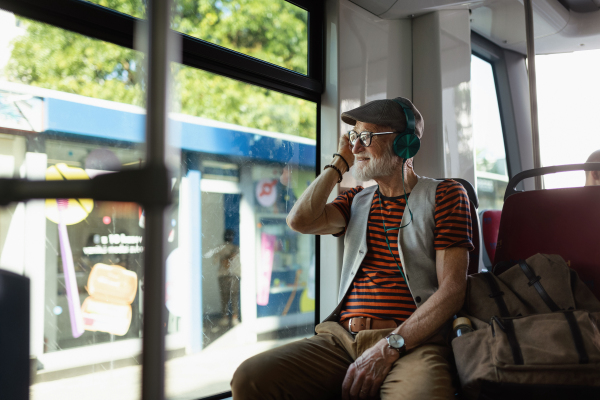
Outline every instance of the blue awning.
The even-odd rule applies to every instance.
[[[246,157],[265,161],[286,162],[312,167],[316,166],[316,145],[309,144],[256,133],[215,126],[210,126],[184,121],[171,120],[173,132],[180,132],[180,141],[173,144],[189,151],[230,156]],[[145,139],[145,118],[144,114],[45,97],[45,133],[65,134],[136,143],[143,143]]]

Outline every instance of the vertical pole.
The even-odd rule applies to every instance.
[[[531,121],[533,149],[533,154],[534,168],[541,168],[541,163],[539,136],[537,98],[536,77],[535,58],[534,35],[532,0],[524,0],[527,48],[528,72],[530,99]],[[542,190],[542,176],[535,176],[535,190]]]
[[[165,323],[166,319],[165,304],[165,265],[166,255],[165,232],[166,228],[164,207],[146,205],[145,212],[146,230],[144,262],[144,294],[142,400],[164,400],[165,372],[164,368],[165,356]],[[148,168],[166,168],[167,146],[166,134],[167,124],[169,59],[167,46],[170,26],[171,0],[150,0],[148,10],[148,50],[146,56],[148,60],[147,110],[146,123],[146,160]]]

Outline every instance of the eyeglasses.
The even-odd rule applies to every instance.
[[[353,147],[358,139],[364,147],[368,147],[371,145],[372,137],[375,135],[393,134],[399,132],[380,132],[372,133],[374,132],[365,131],[358,133],[353,130],[348,132],[350,143]]]

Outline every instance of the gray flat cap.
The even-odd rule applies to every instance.
[[[341,113],[342,121],[352,126],[356,125],[357,121],[391,127],[394,131],[403,132],[406,127],[406,117],[403,108],[395,101],[400,101],[408,107],[412,109],[415,117],[415,133],[420,138],[422,137],[424,128],[424,122],[421,114],[412,103],[409,99],[398,97],[393,100],[392,99],[374,100],[352,110]]]

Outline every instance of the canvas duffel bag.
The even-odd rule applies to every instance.
[[[600,318],[600,303],[573,270],[569,269],[561,256],[538,254],[518,263],[497,277],[487,272],[469,276],[466,300],[461,315],[470,318],[476,330],[452,340],[452,344],[458,372],[465,398],[477,398],[483,382],[537,385],[571,385],[600,386],[600,335],[597,325]]]
[[[516,262],[514,266],[497,276],[490,273],[480,273],[469,276],[465,301],[462,312],[481,321],[487,326],[492,316],[521,316],[565,310],[586,310],[592,312],[600,311],[600,302],[578,276],[574,270],[570,269],[562,257],[558,255],[537,254],[527,259]],[[506,304],[506,310],[499,309],[501,304]],[[493,285],[498,288],[492,289]]]
[[[597,327],[599,313],[592,314],[586,311],[563,311],[559,312],[507,318],[493,317],[487,327],[459,337],[452,342],[464,398],[477,398],[483,381],[536,385],[542,384],[600,386],[600,334]]]

